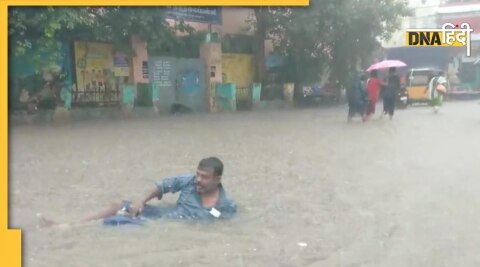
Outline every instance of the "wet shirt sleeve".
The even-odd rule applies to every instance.
[[[192,186],[192,183],[194,183],[194,176],[176,176],[178,177],[167,178],[160,181],[156,183],[156,184],[158,188],[162,193],[162,194],[169,193],[175,193],[189,186]]]

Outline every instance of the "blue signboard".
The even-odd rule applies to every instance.
[[[114,57],[114,67],[120,67],[118,68],[124,67],[128,68],[129,66],[128,57],[126,55],[120,54],[116,54]]]
[[[167,7],[167,17],[171,19],[181,20],[194,22],[198,22],[212,24],[222,24],[222,7],[184,7],[176,6],[174,7]]]
[[[280,67],[284,65],[285,63],[285,58],[282,56],[274,55],[270,55],[266,57],[265,64],[266,68],[269,70],[276,67]]]

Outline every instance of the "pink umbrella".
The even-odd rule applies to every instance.
[[[368,71],[384,69],[387,69],[393,67],[403,67],[407,66],[405,63],[399,60],[385,60],[380,62],[379,62],[372,65],[366,70]]]

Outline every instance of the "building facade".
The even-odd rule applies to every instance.
[[[393,33],[391,40],[382,40],[382,46],[386,48],[397,47],[405,46],[405,29],[412,28],[438,28],[438,18],[437,16],[439,8],[447,1],[443,0],[405,0],[405,1],[412,12],[412,15],[401,19],[399,30]]]

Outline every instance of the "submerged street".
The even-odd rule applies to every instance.
[[[10,130],[10,225],[24,229],[24,266],[354,266],[480,266],[480,214],[477,209],[480,204],[480,170],[479,157],[480,105],[476,102],[450,102],[436,116],[429,107],[421,106],[397,111],[393,121],[375,119],[363,125],[357,117],[352,124],[346,124],[346,107],[244,112],[229,114],[192,115],[143,120],[78,122],[68,126],[12,126]],[[137,200],[156,180],[180,174],[193,173],[199,160],[208,156],[217,156],[226,164],[222,182],[239,207],[239,215],[231,221],[207,225],[160,221],[153,222],[141,229],[127,227],[105,228],[98,222],[74,228],[37,228],[36,212],[59,221],[71,222],[86,217],[111,203],[126,199]],[[160,204],[173,203],[178,195],[168,195]]]

